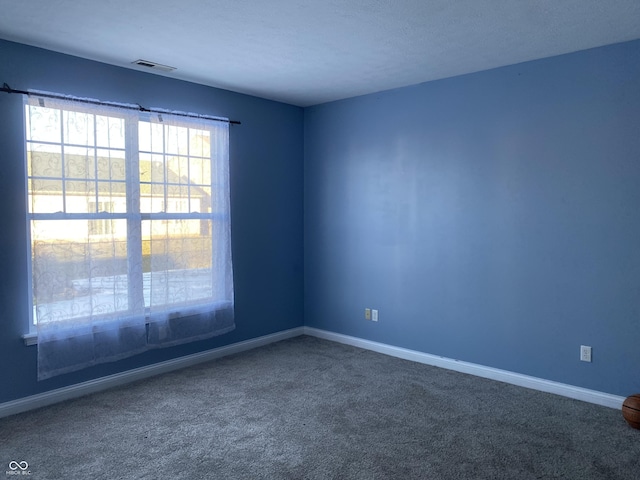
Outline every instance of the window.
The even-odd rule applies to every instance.
[[[40,347],[45,332],[80,332],[81,336],[109,330],[120,324],[150,324],[145,331],[145,344],[175,344],[187,339],[203,338],[232,328],[233,288],[230,245],[228,168],[228,123],[150,113],[64,100],[53,100],[30,96],[25,98],[26,152],[28,219],[31,249],[30,275],[32,287],[33,323],[37,328]],[[185,318],[197,324],[196,317],[205,315],[204,325],[189,325]]]

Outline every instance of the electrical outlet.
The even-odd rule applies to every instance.
[[[371,309],[369,308],[365,308],[365,320],[371,320]]]
[[[591,362],[592,360],[592,348],[591,346],[587,346],[581,345],[580,350],[580,360],[586,362]]]
[[[374,309],[372,311],[372,321],[377,322],[378,320],[378,310]]]

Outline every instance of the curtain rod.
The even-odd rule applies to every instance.
[[[174,112],[166,110],[152,109],[146,108],[138,104],[137,106],[97,100],[80,98],[75,98],[61,94],[13,89],[5,82],[0,89],[0,92],[38,96],[48,98],[78,101],[84,103],[95,105],[113,106],[114,107],[123,108],[145,112],[163,114],[167,114],[192,118],[198,118],[229,123],[229,124],[240,125],[240,121],[229,120],[211,116],[178,112]]]

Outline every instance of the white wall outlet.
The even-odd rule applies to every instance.
[[[369,308],[365,308],[365,320],[371,320],[371,309]]]
[[[378,310],[374,309],[372,311],[372,321],[377,322],[378,320]]]
[[[592,348],[591,346],[587,346],[581,345],[580,350],[580,360],[586,362],[591,362],[592,360]]]

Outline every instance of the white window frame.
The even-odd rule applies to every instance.
[[[23,123],[25,130],[25,187],[27,207],[27,237],[29,249],[28,260],[28,302],[33,307],[29,309],[29,332],[23,336],[26,345],[37,344],[35,305],[33,295],[32,240],[31,235],[32,221],[39,220],[88,220],[86,221],[127,220],[127,259],[134,260],[128,262],[128,276],[134,280],[128,282],[129,288],[129,297],[143,298],[142,243],[142,223],[146,220],[182,221],[187,220],[207,220],[213,223],[218,221],[229,222],[228,213],[224,217],[213,211],[209,213],[195,212],[184,213],[156,212],[144,213],[140,212],[140,152],[138,142],[138,130],[141,122],[148,121],[150,113],[140,112],[136,121],[125,120],[125,144],[126,172],[125,176],[127,212],[68,213],[64,212],[46,213],[33,213],[29,204],[30,193],[28,184],[29,176],[27,172],[29,143],[48,143],[42,141],[30,142],[26,130],[26,117]],[[83,109],[81,102],[76,107],[60,109],[62,110],[90,113],[88,109]],[[64,145],[64,132],[61,133],[60,143],[50,142],[52,146]],[[110,109],[105,115],[118,118]],[[96,202],[105,201],[99,199],[99,189],[96,189]],[[209,157],[212,163],[216,160],[210,150]],[[212,242],[211,255],[215,253],[215,242]],[[188,122],[184,122],[184,127],[195,128]],[[30,104],[25,101],[24,115]],[[64,185],[64,170],[60,179]],[[212,267],[211,275],[215,277],[216,273]],[[180,305],[176,304],[176,311],[180,310]],[[211,182],[210,189],[216,188]],[[169,183],[165,177],[165,187]],[[166,195],[163,204],[167,205]],[[150,310],[146,307],[147,316]],[[63,201],[65,197],[62,191]]]

